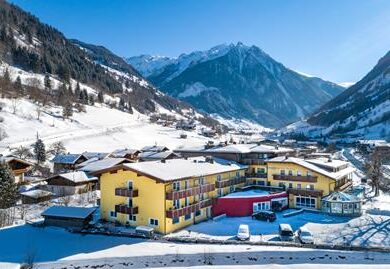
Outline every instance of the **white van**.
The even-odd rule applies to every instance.
[[[280,224],[279,227],[279,237],[281,241],[294,241],[294,233],[290,225],[288,224]]]
[[[249,240],[250,238],[250,233],[249,226],[245,224],[241,224],[238,229],[237,235],[237,239],[240,240]]]

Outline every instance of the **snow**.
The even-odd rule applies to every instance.
[[[52,193],[47,191],[36,189],[38,190],[33,190],[22,192],[21,195],[30,197],[35,198],[39,198],[49,196],[53,195],[52,194]]]
[[[76,172],[71,172],[67,173],[59,174],[60,177],[67,179],[70,181],[77,183],[92,181],[96,181],[97,179],[97,177],[92,177],[88,176],[85,172],[81,171],[74,171]]]
[[[207,161],[205,157],[194,157],[196,158],[180,159],[175,159],[165,160],[165,162],[157,161],[144,162],[124,164],[123,167],[127,167],[132,170],[166,181],[169,181],[193,177],[197,177],[228,172],[232,172],[247,168],[247,166],[239,164],[238,163],[217,158],[213,158],[213,163]]]
[[[0,261],[8,263],[8,266],[25,261],[29,258],[34,258],[34,268],[74,268],[78,266],[85,268],[95,266],[102,268],[132,268],[159,267],[172,268],[176,266],[183,268],[194,266],[198,268],[205,268],[206,263],[220,266],[216,268],[230,268],[226,265],[236,265],[232,268],[257,268],[253,266],[265,266],[263,268],[292,268],[292,263],[299,268],[311,268],[323,265],[321,268],[343,264],[343,268],[359,268],[358,265],[364,265],[375,264],[375,268],[382,263],[386,267],[390,262],[388,253],[338,251],[271,246],[226,245],[180,244],[121,237],[111,237],[96,235],[82,235],[70,233],[62,229],[49,227],[43,228],[36,228],[25,225],[0,230],[0,240],[8,244],[0,244]]]
[[[235,192],[234,192],[220,198],[218,199],[223,199],[228,198],[226,199],[233,198],[244,198],[255,197],[266,196],[270,194],[268,191],[258,190],[247,190],[249,191]]]
[[[96,208],[75,207],[59,206],[53,206],[43,211],[42,216],[63,217],[68,218],[72,218],[83,219],[87,217],[93,213],[96,209]]]
[[[104,158],[106,159],[98,160],[96,161],[88,164],[80,168],[80,170],[88,172],[94,172],[100,170],[106,169],[129,161],[125,158]]]
[[[199,95],[204,92],[211,91],[219,91],[219,89],[214,87],[208,87],[204,85],[200,82],[196,82],[190,85],[186,85],[185,90],[179,94],[178,95],[179,98],[195,97]]]
[[[340,86],[346,88],[348,88],[354,85],[356,82],[341,82],[337,84]]]

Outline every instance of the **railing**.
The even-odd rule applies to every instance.
[[[30,170],[27,168],[24,168],[20,169],[16,169],[11,171],[16,175],[22,174],[27,172]]]
[[[186,206],[182,208],[177,209],[173,209],[166,211],[166,214],[167,218],[172,218],[179,217],[192,213],[194,213],[200,209],[208,207],[212,205],[212,201],[211,199],[207,199],[198,202],[191,205]]]
[[[245,173],[246,177],[255,178],[267,178],[267,173],[252,173],[248,172],[250,173]]]
[[[192,196],[202,194],[200,193],[205,193],[210,192],[215,190],[215,184],[203,184],[205,185],[201,185],[194,187],[182,190],[174,190],[166,193],[166,199],[169,200],[175,200],[184,198]]]
[[[266,161],[265,160],[257,159],[242,159],[241,163],[245,164],[246,165],[265,165],[266,163]]]
[[[295,175],[297,176],[291,175],[282,175],[274,174],[273,177],[274,180],[292,181],[305,182],[317,182],[317,176],[301,176]]]
[[[129,197],[138,197],[138,190],[134,189],[122,188],[116,188],[115,190],[115,194],[116,196]]]
[[[352,185],[352,181],[348,180],[350,181],[348,181],[342,185],[341,186],[337,186],[336,189],[338,191],[343,191],[351,187]]]
[[[240,177],[238,178],[229,179],[218,181],[216,183],[216,188],[223,188],[243,183],[246,183],[246,177]]]
[[[310,189],[302,189],[288,188],[287,191],[290,194],[304,196],[321,197],[323,196],[323,192],[322,190]]]
[[[129,206],[125,204],[121,204],[119,205],[115,205],[115,212],[125,214],[131,215],[136,214],[138,214],[138,207],[129,207]]]

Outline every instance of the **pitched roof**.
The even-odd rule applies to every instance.
[[[168,158],[173,155],[176,157],[179,157],[179,155],[171,151],[155,152],[149,151],[147,152],[143,152],[139,154],[139,158],[142,160],[159,160]]]
[[[96,209],[95,207],[86,208],[78,207],[74,207],[56,206],[52,206],[44,211],[41,215],[44,216],[60,217],[65,218],[69,218],[84,219],[91,215]]]
[[[172,159],[163,161],[153,161],[134,163],[128,163],[117,167],[113,167],[112,170],[117,170],[121,169],[134,171],[154,179],[166,182],[194,177],[199,177],[228,172],[232,172],[247,168],[247,166],[231,161],[218,158],[202,157],[194,157],[196,158],[180,159]],[[109,171],[112,169],[107,169],[105,170],[97,171],[93,174],[101,174]]]
[[[16,161],[22,163],[26,165],[32,166],[33,164],[25,160],[24,160],[12,155],[7,155],[9,156],[0,156],[0,162],[3,161],[7,163],[11,162],[12,161]]]
[[[51,162],[61,164],[75,164],[79,158],[80,158],[84,155],[82,154],[57,154],[51,161]],[[86,158],[85,155],[84,157]]]
[[[330,172],[304,160],[300,158],[292,157],[279,156],[266,161],[269,163],[277,162],[278,163],[282,162],[287,163],[292,163],[296,164],[323,175],[333,179],[336,180],[340,179],[352,172],[354,171],[354,168],[350,167],[348,167],[337,172]]]
[[[22,196],[27,196],[33,198],[38,198],[50,196],[54,193],[52,193],[48,191],[42,190],[36,189],[38,190],[32,190],[24,192],[21,193]]]
[[[141,149],[141,151],[149,151],[160,152],[169,150],[168,148],[164,146],[159,146],[156,145],[152,146],[146,146]]]
[[[88,164],[80,168],[81,171],[90,172],[94,172],[100,170],[106,169],[120,164],[125,163],[131,162],[131,161],[125,158],[104,158],[106,159],[98,160],[96,161]]]
[[[98,178],[94,176],[90,176],[88,175],[83,171],[76,171],[72,172],[59,174],[48,179],[49,180],[58,176],[73,182],[76,183],[80,183],[85,182],[94,181],[98,180]]]
[[[83,152],[82,155],[84,155],[87,159],[96,158],[100,160],[101,159],[103,159],[109,156],[109,153],[97,152]]]
[[[322,199],[323,201],[336,202],[360,202],[361,200],[361,199],[353,195],[342,192],[334,192],[323,198]]]
[[[109,155],[112,157],[118,158],[122,158],[126,156],[127,155],[131,155],[139,153],[140,151],[136,149],[119,149],[114,151]]]

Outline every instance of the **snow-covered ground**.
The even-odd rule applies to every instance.
[[[207,265],[217,265],[221,266],[234,265],[238,268],[244,268],[248,266],[272,264],[278,268],[291,268],[289,264],[301,265],[305,268],[313,268],[319,265],[335,266],[341,264],[350,265],[342,268],[356,268],[363,265],[369,266],[382,264],[385,268],[390,265],[390,256],[386,253],[336,251],[270,246],[227,245],[181,244],[120,237],[111,237],[96,235],[83,235],[70,233],[60,228],[36,228],[31,226],[23,225],[0,230],[0,262],[11,263],[21,263],[32,259],[35,264],[34,268],[114,268],[179,267],[183,268],[193,266],[198,266],[202,268]]]
[[[4,120],[0,125],[6,132],[8,136],[0,142],[0,151],[6,151],[10,148],[14,148],[21,145],[28,146],[35,142],[37,134],[48,144],[58,141],[63,141],[68,151],[74,152],[95,151],[109,152],[119,148],[140,148],[144,146],[157,144],[166,146],[172,149],[182,145],[201,145],[206,143],[210,139],[200,135],[196,132],[186,132],[188,139],[180,139],[180,135],[183,131],[150,123],[148,117],[135,111],[133,115],[102,105],[86,106],[87,113],[74,113],[72,120],[63,120],[61,116],[63,110],[58,107],[44,108],[39,121],[36,116],[37,106],[29,101],[22,99],[18,101],[16,112],[14,115],[13,112],[12,101],[8,99],[0,99],[5,106],[0,115]]]

